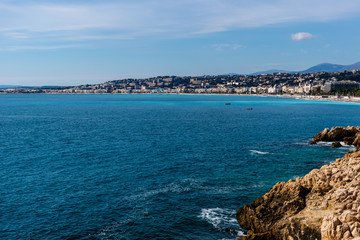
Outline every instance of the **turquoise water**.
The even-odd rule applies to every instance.
[[[313,169],[329,163],[342,156],[349,148],[332,149],[326,144],[310,146],[306,143],[318,132],[324,128],[334,126],[359,125],[360,105],[352,104],[279,98],[230,96],[138,95],[0,95],[0,192],[0,239],[235,239],[246,232],[237,225],[235,218],[236,209],[254,200],[266,192],[277,182],[304,175]],[[252,112],[246,109],[252,107]]]

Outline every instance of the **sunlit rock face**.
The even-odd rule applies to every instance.
[[[281,239],[292,240],[301,239],[308,240],[323,239],[327,240],[350,239],[360,239],[360,151],[356,151],[347,153],[343,158],[338,159],[333,163],[311,171],[306,176],[290,180],[287,182],[279,182],[267,193],[252,203],[244,206],[239,209],[237,213],[237,219],[241,227],[248,229],[249,235],[242,238],[247,240],[252,239]],[[335,127],[337,128],[327,129],[316,135],[314,141],[346,141],[351,144],[359,142],[359,127]],[[353,145],[359,147],[358,143]]]

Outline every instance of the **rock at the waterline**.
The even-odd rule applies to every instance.
[[[360,131],[359,127],[349,126],[347,127],[335,127],[330,130],[327,134],[328,141],[342,141],[347,137],[353,137]]]
[[[322,132],[318,133],[314,138],[315,143],[316,142],[321,141],[327,141],[327,135],[329,131],[329,128],[325,128]]]
[[[341,143],[339,142],[336,142],[332,143],[331,147],[333,148],[337,148],[342,147]]]
[[[248,235],[241,238],[241,240],[267,240],[270,238],[268,237],[272,237],[268,234],[267,233],[263,234],[258,234]]]
[[[345,137],[343,140],[346,145],[353,145],[354,143],[354,141],[356,137],[355,138],[356,135],[352,137]]]
[[[358,149],[360,148],[360,132],[356,134],[354,140],[352,144]]]
[[[289,240],[360,240],[360,151],[350,152],[342,158],[338,159],[333,163],[314,170],[305,176],[284,182],[277,183],[270,191],[250,204],[244,206],[237,211],[237,219],[241,227],[249,230],[249,235],[239,239],[244,240]],[[340,135],[350,137],[349,134],[341,134],[340,130],[336,130],[336,134],[327,134],[333,130],[323,131],[325,138],[336,135],[337,140]],[[345,127],[352,132],[360,127]],[[360,133],[355,133],[354,142],[357,137],[360,143]]]
[[[325,128],[322,132],[318,133],[310,143],[311,145],[321,141],[330,142],[337,142],[344,141],[345,144],[349,145],[353,145],[358,148],[360,147],[360,127],[356,126],[350,126],[346,127],[334,127],[330,129],[329,128]]]

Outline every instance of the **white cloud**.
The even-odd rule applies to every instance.
[[[291,34],[291,39],[296,41],[300,41],[309,39],[313,39],[315,36],[313,34],[305,32],[297,32],[299,33]]]

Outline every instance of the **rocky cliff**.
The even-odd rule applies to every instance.
[[[294,179],[287,182],[279,182],[267,193],[252,203],[241,207],[237,212],[237,220],[242,227],[248,230],[249,235],[241,238],[241,240],[269,240],[278,239],[295,240],[299,239],[308,240],[321,240],[355,239],[360,240],[360,150],[348,153],[342,158],[338,159],[333,163],[312,171],[304,177]],[[355,145],[359,150],[360,142],[360,127],[335,127],[337,128],[327,129],[316,135],[314,139],[313,144],[319,141],[343,141],[348,144]]]

